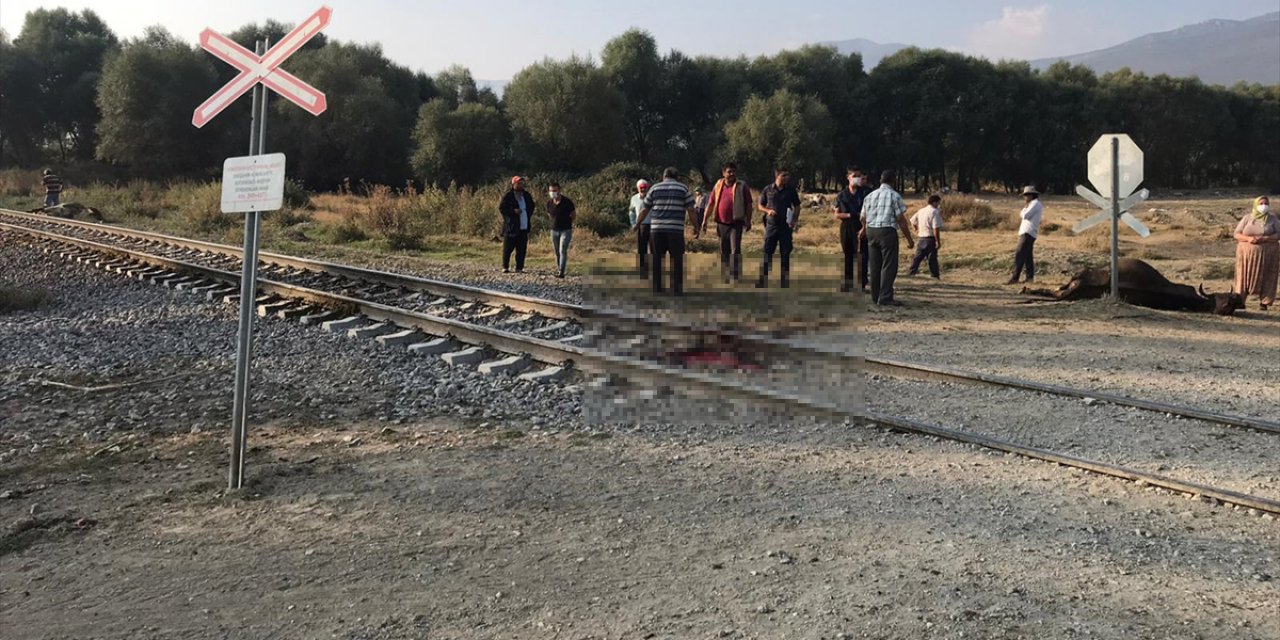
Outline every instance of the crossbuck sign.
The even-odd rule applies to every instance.
[[[1081,185],[1077,185],[1077,194],[1099,207],[1101,211],[1081,221],[1072,228],[1077,233],[1108,220],[1111,220],[1111,250],[1110,263],[1111,297],[1118,297],[1118,223],[1123,222],[1144,238],[1150,235],[1149,229],[1127,211],[1149,197],[1149,191],[1144,189],[1135,193],[1134,189],[1142,182],[1144,174],[1144,154],[1129,136],[1122,134],[1103,134],[1088,152],[1088,176],[1097,193]],[[1098,194],[1110,194],[1109,199]]]
[[[257,288],[258,238],[261,212],[279,209],[282,205],[285,162],[284,154],[264,154],[268,95],[261,84],[314,115],[322,114],[327,108],[326,95],[279,67],[329,24],[333,10],[323,6],[268,49],[266,40],[257,42],[253,52],[207,27],[200,35],[201,47],[239,70],[239,74],[195,109],[191,123],[198,128],[202,127],[248,91],[253,90],[249,156],[228,159],[224,165],[222,207],[223,213],[245,213],[243,264],[239,301],[240,311],[235,380],[229,489],[242,489],[247,436],[247,418],[249,399],[249,364],[252,349],[253,319]]]
[[[327,109],[327,101],[323,93],[279,67],[289,57],[329,24],[332,12],[328,7],[322,7],[261,56],[251,52],[225,36],[207,28],[200,35],[201,47],[240,70],[240,74],[194,110],[192,124],[198,128],[203,126],[259,82],[316,116]]]

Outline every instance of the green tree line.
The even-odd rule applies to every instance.
[[[316,38],[290,60],[290,71],[328,94],[329,110],[317,118],[274,98],[266,148],[288,154],[291,175],[314,189],[334,189],[345,180],[387,184],[477,185],[514,171],[589,175],[615,162],[677,166],[709,183],[723,160],[734,159],[753,182],[767,181],[776,165],[785,165],[813,186],[838,186],[849,163],[871,170],[895,168],[908,188],[972,190],[1034,184],[1061,193],[1084,181],[1086,150],[1102,132],[1128,132],[1147,154],[1146,185],[1167,188],[1280,185],[1280,85],[1209,86],[1193,78],[1151,77],[1125,69],[1099,76],[1085,67],[1059,63],[1039,72],[1024,62],[996,62],[941,50],[905,49],[866,72],[859,54],[843,55],[828,46],[809,46],[751,59],[662,53],[649,33],[632,29],[608,42],[597,60],[582,57],[534,62],[514,76],[501,98],[478,86],[467,69],[455,66],[431,77],[390,61],[379,47]],[[0,167],[96,161],[145,179],[215,174],[223,158],[246,153],[248,101],[243,99],[200,131],[190,125],[191,111],[236,71],[159,27],[122,42],[92,10],[41,9],[29,13],[16,38],[0,33]],[[277,40],[288,30],[285,24],[248,25],[227,35],[250,49],[257,38]]]

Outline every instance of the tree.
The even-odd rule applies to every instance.
[[[667,128],[666,152],[670,157],[670,164],[696,167],[701,173],[703,183],[710,186],[711,174],[719,175],[719,163],[715,155],[723,145],[725,127],[731,119],[737,116],[750,94],[747,76],[748,63],[745,58],[723,59],[706,56],[690,58],[674,50],[664,60],[664,72],[667,76]]]
[[[316,117],[279,98],[274,98],[267,139],[267,150],[285,152],[290,161],[290,173],[316,189],[333,189],[346,178],[384,184],[402,184],[411,177],[410,162],[412,134],[420,106],[421,82],[410,70],[388,61],[380,47],[330,42],[321,49],[300,52],[290,59],[290,72],[326,92],[328,110]]]
[[[159,177],[195,172],[211,166],[215,161],[216,145],[211,145],[212,133],[190,126],[193,108],[207,98],[216,81],[215,73],[205,54],[192,48],[159,27],[150,27],[143,37],[130,41],[106,62],[98,88],[97,103],[102,113],[97,158],[124,165],[144,176]]]
[[[470,70],[460,65],[455,64],[436,75],[434,79],[434,84],[440,98],[444,100],[450,109],[456,109],[462,104],[479,102],[479,91]]]
[[[39,95],[39,79],[35,65],[27,54],[14,46],[0,30],[0,166],[9,163],[17,165],[31,165],[39,160],[39,150],[42,139],[43,119],[40,101],[31,97]]]
[[[117,38],[91,9],[76,13],[60,9],[37,9],[28,13],[22,29],[13,45],[35,65],[37,76],[40,80],[37,93],[29,97],[43,107],[44,138],[54,141],[64,163],[69,153],[80,159],[90,159],[94,154],[96,129],[101,117],[94,99],[105,58],[119,46]]]
[[[637,29],[631,29],[606,43],[601,55],[601,69],[611,84],[619,91],[625,102],[625,123],[628,147],[634,158],[644,165],[653,161],[653,146],[662,142],[665,119],[666,74],[653,37],[648,32]]]
[[[415,149],[412,162],[416,174],[424,183],[444,186],[454,182],[464,185],[476,185],[492,177],[505,151],[509,136],[509,127],[503,114],[493,107],[474,102],[464,104],[452,111],[447,99],[438,98],[422,106],[414,133]]]
[[[809,175],[830,163],[829,141],[834,125],[827,108],[815,98],[796,94],[785,88],[766,99],[751,97],[743,108],[741,117],[726,126],[726,156],[737,160],[743,173],[762,184],[772,177],[776,167],[785,166],[796,176]]]
[[[575,56],[565,61],[545,60],[527,67],[515,76],[505,91],[505,101],[513,129],[515,149],[521,160],[547,170],[594,171],[621,157],[623,127],[623,97],[592,62]]]

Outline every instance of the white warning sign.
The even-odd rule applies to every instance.
[[[221,198],[221,210],[225,213],[239,213],[273,211],[282,208],[285,177],[285,155],[280,153],[261,155],[229,158],[224,162]]]

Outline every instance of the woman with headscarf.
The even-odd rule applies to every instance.
[[[1245,301],[1251,295],[1257,295],[1260,300],[1260,309],[1265,310],[1274,303],[1277,293],[1277,283],[1280,278],[1280,218],[1270,212],[1268,198],[1264,196],[1255,199],[1251,210],[1239,222],[1233,235],[1237,243],[1235,273],[1235,289]]]

